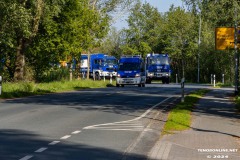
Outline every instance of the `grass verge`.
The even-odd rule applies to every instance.
[[[2,86],[2,93],[0,96],[0,98],[14,98],[28,96],[33,95],[37,95],[49,93],[53,93],[67,91],[84,89],[91,88],[101,88],[113,85],[109,84],[109,81],[103,81],[83,80],[74,80],[72,81],[62,81],[46,83],[37,83],[29,82],[9,83],[3,83]]]
[[[235,100],[236,104],[236,110],[237,108],[239,115],[240,113],[240,95],[239,95],[235,97],[237,98]]]
[[[201,89],[197,91],[186,96],[185,98],[185,102],[181,102],[174,107],[170,112],[168,115],[168,118],[163,130],[163,134],[169,134],[179,131],[185,130],[190,128],[191,122],[191,112],[195,103],[205,94],[210,90],[205,89]]]

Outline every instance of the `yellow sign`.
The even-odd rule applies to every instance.
[[[220,50],[233,49],[234,47],[234,40],[235,28],[233,27],[220,27],[215,29],[215,46],[216,50]],[[240,39],[239,32],[238,34],[238,39]],[[237,29],[240,30],[240,28]],[[239,44],[238,47],[239,49]]]

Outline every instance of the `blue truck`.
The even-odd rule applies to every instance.
[[[95,79],[100,79],[104,77],[109,78],[110,76],[115,77],[116,77],[117,73],[116,71],[118,67],[118,63],[117,59],[113,56],[111,56],[101,53],[97,53],[95,54],[91,54],[90,56],[89,65],[90,63],[89,69],[90,77],[95,77]],[[81,71],[84,75],[85,74],[87,73],[88,65],[88,55],[86,54],[82,54],[81,57]]]
[[[170,65],[170,59],[168,54],[164,54],[152,53],[151,54],[147,54],[146,60],[147,64],[146,68],[147,72],[147,80],[146,78],[147,83],[151,83],[152,80],[162,80],[162,83],[165,84],[165,83],[168,84],[170,83],[171,70]]]
[[[146,76],[145,67],[146,67],[144,59],[141,58],[141,56],[122,56],[119,61],[119,67],[117,71],[116,84],[117,87],[121,86],[124,87],[124,85],[138,85],[138,87],[145,87],[146,80]]]

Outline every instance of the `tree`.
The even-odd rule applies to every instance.
[[[64,0],[38,0],[34,1],[30,0],[6,0],[1,2],[1,12],[0,27],[2,43],[7,44],[8,49],[5,50],[11,51],[15,50],[15,56],[13,56],[15,59],[14,68],[14,80],[16,81],[24,79],[25,55],[26,50],[28,46],[30,46],[33,40],[37,35],[40,22],[47,18],[54,16],[58,14],[60,10],[60,5],[64,3]],[[10,53],[5,52],[5,56]]]
[[[215,74],[220,80],[223,73],[225,74],[225,78],[231,83],[233,78],[234,73],[233,66],[234,58],[234,54],[231,50],[221,51],[215,51],[215,27],[234,27],[235,22],[239,22],[240,18],[238,14],[236,14],[240,9],[240,5],[239,7],[240,1],[238,0],[229,1],[227,0],[217,0],[219,1],[211,0],[183,0],[189,7],[189,11],[195,12],[196,19],[198,22],[201,15],[202,21],[201,44],[200,56],[201,72],[200,76],[203,81],[208,82],[210,81],[210,74]]]
[[[130,54],[139,54],[143,56],[150,52],[158,52],[160,49],[158,45],[158,41],[161,30],[161,26],[162,18],[160,14],[157,9],[157,8],[152,7],[149,3],[142,4],[141,4],[140,0],[131,10],[130,14],[128,18],[128,23],[129,29],[125,29],[126,37],[126,43],[127,41],[126,47],[123,47],[125,51],[123,52],[136,52]]]
[[[196,50],[196,31],[194,27],[194,17],[190,12],[186,12],[183,8],[177,7],[176,8],[172,6],[165,16],[165,23],[164,30],[162,33],[161,37],[165,47],[164,52],[169,53],[171,56],[172,60],[174,63],[174,70],[178,75],[182,75],[182,77],[185,77],[185,72],[189,73],[193,67],[187,66],[195,62],[196,60],[195,55],[193,51]],[[181,70],[181,74],[179,73]]]

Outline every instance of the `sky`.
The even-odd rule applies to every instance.
[[[146,2],[153,6],[158,8],[159,12],[163,12],[161,13],[167,12],[172,4],[176,7],[178,6],[182,7],[183,5],[182,0],[141,0],[143,3]],[[122,15],[116,18],[117,19],[115,23],[112,25],[115,27],[119,30],[125,27],[126,29],[127,27],[127,22],[124,20],[127,19],[127,14],[122,14]]]

